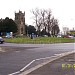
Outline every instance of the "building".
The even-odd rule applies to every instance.
[[[68,31],[69,33],[69,28],[67,27],[63,27],[63,34],[66,35],[67,35]]]
[[[25,11],[23,14],[22,11],[19,11],[17,14],[15,11],[15,23],[17,24],[18,30],[17,35],[25,35]]]

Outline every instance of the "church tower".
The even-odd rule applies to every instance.
[[[17,34],[20,35],[25,35],[25,11],[23,14],[22,11],[17,12],[19,13],[15,13],[15,23],[17,24],[18,30]]]

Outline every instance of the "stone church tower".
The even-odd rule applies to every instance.
[[[17,24],[18,30],[17,35],[25,35],[25,11],[23,14],[22,11],[17,12],[19,13],[15,13],[15,23]]]

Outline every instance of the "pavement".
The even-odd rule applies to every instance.
[[[40,65],[35,66],[37,67],[31,68],[31,69],[21,73],[21,74],[18,75],[75,75],[75,52],[71,52],[73,53],[69,53],[61,56],[61,55],[57,58],[51,61],[46,62],[45,65],[43,62],[42,66]]]

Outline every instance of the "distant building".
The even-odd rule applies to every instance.
[[[17,35],[25,35],[25,11],[23,14],[22,11],[17,12],[19,13],[15,13],[15,23],[17,24],[18,30]]]
[[[67,35],[68,31],[69,33],[69,28],[67,27],[63,27],[63,31],[64,35]]]

